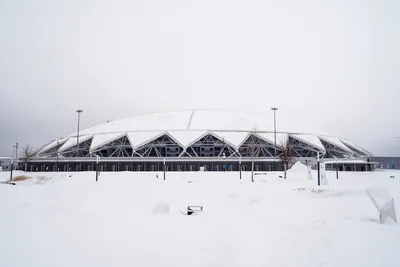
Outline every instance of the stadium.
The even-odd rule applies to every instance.
[[[35,152],[35,156],[27,163],[27,171],[94,171],[99,160],[99,171],[169,171],[239,171],[249,171],[254,161],[254,171],[278,171],[283,170],[283,164],[279,157],[285,146],[290,147],[293,161],[299,161],[311,166],[315,164],[318,157],[326,161],[334,159],[349,162],[367,158],[372,154],[345,138],[324,134],[296,132],[284,132],[271,130],[271,120],[263,116],[237,112],[202,110],[184,110],[163,112],[143,115],[112,121],[93,127],[78,131],[63,138],[57,138],[44,145]],[[363,164],[359,166],[354,166],[354,170],[366,171],[371,169],[373,165]],[[344,165],[337,167],[341,170],[346,170]]]

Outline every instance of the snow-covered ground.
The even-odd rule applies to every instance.
[[[43,267],[66,266],[70,267],[149,266],[228,266],[294,266],[298,267],[335,266],[367,267],[372,266],[400,266],[400,228],[398,224],[380,225],[378,221],[378,213],[365,193],[365,187],[385,187],[395,199],[395,204],[400,208],[400,172],[340,173],[340,179],[336,181],[334,172],[328,172],[329,185],[317,188],[315,180],[308,180],[305,171],[289,172],[287,180],[280,179],[277,174],[257,175],[254,183],[250,183],[250,173],[243,173],[243,179],[239,180],[239,173],[214,173],[210,172],[184,173],[167,173],[167,180],[163,182],[161,172],[157,180],[155,173],[102,173],[96,184],[94,172],[70,173],[27,173],[32,179],[19,183],[15,186],[0,184],[0,266],[11,267]],[[202,205],[205,211],[191,216],[181,214],[188,205]],[[0,180],[8,180],[9,173],[0,171]]]

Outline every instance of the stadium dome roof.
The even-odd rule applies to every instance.
[[[264,116],[239,112],[206,110],[185,110],[181,111],[172,111],[155,113],[136,116],[112,121],[79,131],[79,143],[92,139],[90,149],[92,151],[106,144],[122,137],[126,135],[133,149],[137,148],[144,144],[161,136],[167,134],[184,148],[189,146],[207,134],[212,134],[217,138],[222,139],[236,149],[244,142],[250,132],[256,132],[259,137],[270,143],[274,143],[273,125],[269,118],[268,122]],[[325,153],[324,141],[345,151],[356,151],[369,156],[370,153],[356,145],[348,140],[342,138],[324,134],[318,134],[295,132],[281,132],[277,131],[277,144],[279,144],[289,136],[313,147]],[[37,154],[40,154],[59,145],[61,145],[57,151],[61,152],[76,145],[77,141],[77,133],[73,133],[66,137],[61,139],[57,139],[44,146]]]

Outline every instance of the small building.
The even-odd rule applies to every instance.
[[[376,162],[377,164],[377,168],[382,169],[393,169],[400,170],[400,157],[379,157],[373,156],[375,157],[369,157],[368,160],[371,161]]]

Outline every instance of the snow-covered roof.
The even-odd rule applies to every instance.
[[[116,140],[120,138],[125,135],[127,134],[125,133],[110,133],[108,134],[98,134],[93,137],[90,149],[92,151],[99,147]]]
[[[37,154],[40,154],[51,149],[53,149],[53,148],[66,142],[69,138],[63,138],[61,139],[56,139],[52,141],[37,152]]]
[[[184,147],[186,147],[190,144],[197,140],[206,134],[206,131],[168,131],[169,134],[173,139]]]
[[[71,137],[60,147],[61,148],[57,151],[62,152],[76,145],[78,141],[77,138],[78,137]],[[93,137],[93,135],[87,135],[83,136],[79,136],[79,143],[85,142]]]
[[[170,111],[136,116],[112,121],[82,130],[79,133],[81,143],[93,137],[90,150],[93,151],[106,144],[126,135],[133,149],[137,148],[166,133],[182,147],[189,146],[204,136],[209,133],[222,140],[236,149],[242,144],[250,133],[254,133],[263,139],[273,144],[274,142],[273,119],[258,115],[249,114],[240,112],[201,110],[186,110],[182,111]],[[365,150],[344,139],[328,135],[313,134],[301,132],[284,132],[281,127],[277,127],[276,142],[279,145],[291,136],[314,147],[324,153],[325,149],[320,140],[324,140],[345,150],[350,152],[352,148],[357,149],[368,154]],[[72,133],[63,140],[64,143],[59,151],[61,152],[75,145],[77,133]],[[56,142],[53,141],[40,151],[43,152],[55,146]]]
[[[231,132],[227,131],[225,132],[214,132],[214,136],[215,135],[220,138],[218,139],[224,140],[224,141],[232,146],[237,149],[242,143],[246,138],[248,136],[248,132]]]
[[[257,133],[257,135],[261,137],[263,139],[272,144],[276,143],[275,142],[275,137],[274,133]],[[288,134],[286,133],[277,133],[276,136],[276,142],[277,146],[279,146],[287,141],[288,137]]]
[[[320,135],[319,138],[341,149],[348,152],[352,152],[347,146],[343,144],[343,143],[339,138],[331,136],[326,136]]]
[[[152,140],[156,139],[164,134],[164,132],[158,131],[155,131],[151,132],[129,132],[128,134],[128,138],[131,145],[134,149],[139,147],[146,143],[150,142]]]
[[[359,151],[366,155],[370,155],[373,154],[364,149],[356,145],[350,141],[342,138],[340,140],[346,145],[353,149],[356,149],[354,150]]]
[[[307,134],[291,134],[290,136],[294,138],[298,139],[298,140],[308,144],[309,145],[319,149],[321,151],[325,152],[325,149],[318,137],[317,135]]]

